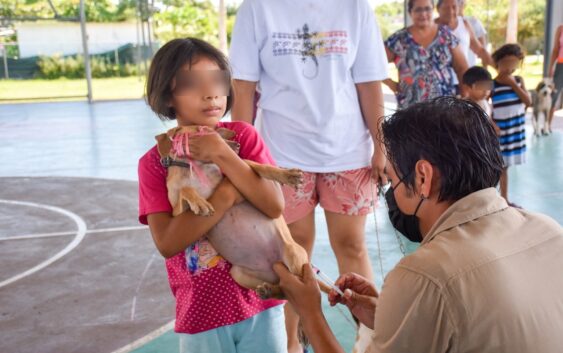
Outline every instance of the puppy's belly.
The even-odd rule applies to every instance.
[[[213,246],[223,257],[234,265],[241,266],[254,271],[264,282],[276,283],[279,279],[272,269],[273,264],[282,259],[282,249],[283,243],[272,219],[264,215],[248,202],[244,202],[231,208],[222,219],[208,234],[208,238]]]

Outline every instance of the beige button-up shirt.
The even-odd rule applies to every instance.
[[[545,216],[509,207],[494,189],[490,188],[473,193],[453,204],[439,219],[424,239],[419,249],[404,258],[386,277],[376,311],[373,338],[369,352],[403,352],[424,353],[452,352],[563,353],[563,229],[557,222]]]

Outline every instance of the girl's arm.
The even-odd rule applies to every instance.
[[[548,72],[548,77],[554,78],[553,77],[555,68],[554,68],[556,60],[557,59],[560,48],[560,42],[559,40],[563,26],[559,26],[556,32],[553,48],[550,59],[549,63]]]
[[[522,77],[518,77],[521,83],[521,85],[519,85],[517,81],[513,78],[510,84],[516,93],[525,105],[527,107],[531,106],[532,105],[532,101],[530,95],[526,89],[524,81]]]
[[[273,219],[280,217],[285,206],[283,196],[281,189],[277,183],[273,181],[264,179],[257,175],[227,144],[218,134],[214,133],[201,136],[195,136],[190,138],[189,145],[191,156],[197,160],[210,161],[218,165],[221,170],[243,196],[247,200],[267,216]]]
[[[254,103],[254,97],[257,83],[255,82],[239,80],[234,80],[233,82],[235,98],[231,113],[232,121],[242,121],[253,125]]]
[[[152,237],[158,250],[164,258],[168,258],[172,257],[184,250],[191,244],[198,240],[217,224],[227,210],[237,203],[243,200],[235,187],[225,178],[208,200],[215,209],[215,213],[211,216],[206,217],[194,215],[190,210],[174,217],[171,213],[165,212],[148,214],[147,218]]]

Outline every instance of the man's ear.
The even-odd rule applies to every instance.
[[[433,189],[437,184],[435,180],[437,176],[431,163],[425,160],[419,160],[415,166],[415,172],[416,176],[415,181],[415,185],[416,185],[420,195],[428,199],[434,190]]]
[[[155,136],[155,138],[157,142],[157,149],[161,158],[167,157],[169,154],[172,147],[172,142],[169,137],[167,133],[162,133],[162,134]]]

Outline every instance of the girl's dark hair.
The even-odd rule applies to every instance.
[[[413,190],[415,177],[414,169],[417,162],[422,159],[426,160],[439,170],[441,178],[439,196],[439,201],[456,201],[474,192],[497,185],[503,170],[503,162],[498,138],[485,112],[475,103],[453,97],[442,97],[413,105],[395,113],[382,124],[382,136],[388,159],[400,178],[405,178],[404,182],[409,190]]]
[[[492,55],[492,57],[495,63],[497,63],[502,59],[505,57],[510,56],[514,56],[518,58],[519,60],[523,60],[525,55],[522,49],[519,44],[505,44],[494,52]]]
[[[202,40],[195,38],[185,38],[181,39],[174,39],[168,42],[158,50],[153,59],[149,70],[146,88],[146,98],[148,104],[161,120],[172,120],[176,118],[176,114],[173,107],[169,106],[173,95],[172,86],[173,80],[181,67],[187,63],[191,66],[195,62],[203,57],[216,62],[220,69],[227,71],[229,83],[232,80],[230,66],[226,57],[222,52],[210,44]],[[225,114],[231,109],[234,99],[234,91],[231,83]]]
[[[414,1],[416,0],[408,0],[407,5],[408,12],[410,13],[414,6]],[[434,7],[434,0],[431,0],[432,7]]]

